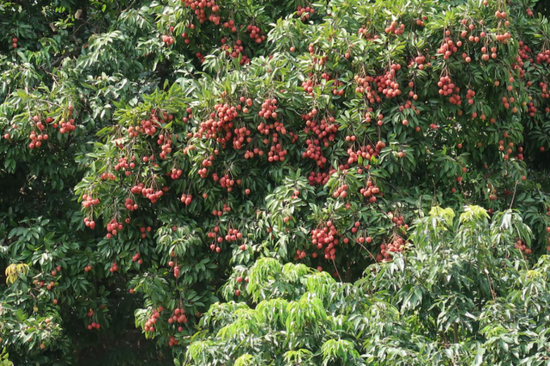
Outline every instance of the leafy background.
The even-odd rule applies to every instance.
[[[0,1],[0,335],[5,364],[72,364],[307,365],[546,364],[548,351],[548,267],[550,108],[548,100],[550,31],[547,5],[541,1],[333,1],[325,2],[232,0],[204,2],[204,15],[193,1]],[[443,76],[449,77],[463,103],[457,106],[439,92]],[[389,74],[388,87],[401,94],[385,97],[382,83]],[[451,40],[458,49],[446,58],[442,49]]]

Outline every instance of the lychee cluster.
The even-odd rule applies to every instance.
[[[381,99],[377,92],[377,89],[373,87],[371,83],[373,83],[375,79],[371,76],[367,76],[361,77],[357,74],[354,78],[358,85],[355,90],[356,93],[364,94],[368,101],[372,104],[381,102]]]
[[[237,32],[237,28],[236,28],[234,20],[230,19],[232,20],[227,21],[222,24],[222,28],[223,27],[230,30],[231,32],[235,33]]]
[[[119,268],[118,267],[117,263],[115,262],[113,262],[109,270],[112,273],[117,272]]]
[[[160,317],[163,310],[163,308],[159,306],[158,310],[153,310],[152,314],[146,322],[144,328],[145,332],[152,332],[156,331],[154,327]]]
[[[166,160],[167,156],[172,152],[172,136],[171,134],[169,135],[160,135],[157,140],[157,144],[162,146],[161,147],[161,151],[159,155],[160,159]]]
[[[180,200],[183,203],[187,206],[189,206],[191,203],[193,198],[191,194],[182,194]]]
[[[331,260],[335,259],[336,250],[335,248],[339,242],[339,237],[340,237],[336,228],[331,221],[327,221],[324,226],[319,228],[311,230],[311,240],[313,245],[318,249],[324,249],[325,258]]]
[[[550,64],[550,49],[544,51],[542,51],[537,54],[536,61],[537,64],[548,63]]]
[[[517,240],[514,246],[514,247],[527,255],[531,254],[531,249],[526,246],[522,240]]]
[[[273,98],[273,99],[268,98],[263,102],[261,106],[261,110],[258,113],[259,116],[264,118],[267,119],[271,118],[276,119],[277,117],[277,99]]]
[[[318,120],[317,116],[317,110],[315,108],[307,114],[301,116],[306,122],[306,126],[303,131],[307,134],[313,133],[315,136],[306,140],[307,147],[302,156],[305,158],[309,158],[315,160],[318,166],[323,168],[327,161],[322,152],[322,147],[328,147],[330,142],[334,141],[338,130],[338,126],[335,122],[335,117],[329,116],[325,119]]]
[[[212,166],[212,162],[214,159],[214,157],[212,156],[207,159],[204,159],[201,164],[203,168],[199,169],[198,172],[199,176],[204,179],[205,178],[208,176],[208,172],[207,168]]]
[[[170,318],[168,318],[168,323],[171,324],[179,323],[180,324],[186,324],[188,321],[188,319],[183,308],[176,308]]]
[[[138,205],[130,198],[126,198],[125,202],[125,206],[129,211],[133,211],[138,209]]]
[[[92,220],[85,216],[84,221],[85,226],[91,228],[89,229],[94,229],[96,225],[95,221]]]
[[[239,150],[240,150],[245,142],[250,143],[252,140],[251,135],[251,131],[245,127],[241,127],[239,128],[235,128],[234,130],[233,145],[234,149]]]
[[[225,146],[225,144],[232,138],[232,130],[234,126],[233,120],[238,117],[238,108],[227,103],[223,104],[216,104],[214,107],[215,111],[210,114],[210,117],[207,121],[200,123],[200,127],[196,137],[204,137],[208,139],[213,139]]]
[[[182,0],[184,6],[188,7],[193,10],[198,19],[201,24],[208,20],[215,24],[215,25],[219,25],[220,21],[220,16],[218,15],[220,8],[216,3],[215,0]],[[210,10],[210,14],[207,19],[207,10]]]
[[[177,179],[182,175],[183,171],[182,169],[178,169],[174,168],[168,173],[173,180]]]
[[[229,212],[231,211],[231,207],[224,203],[223,206],[222,210],[213,210],[212,212],[214,216],[216,216],[221,217],[225,212]]]
[[[368,181],[367,179],[367,183],[366,187],[360,189],[360,194],[364,196],[362,197],[368,198],[369,203],[375,203],[377,199],[376,195],[381,195],[380,190],[379,188],[375,186],[371,179],[369,179]]]
[[[443,57],[446,61],[454,52],[455,54],[458,50],[458,44],[455,44],[453,40],[449,37],[447,36],[444,40],[441,46],[438,48],[437,53],[439,54],[443,54]],[[449,30],[445,32],[449,32],[445,34],[450,34]]]
[[[296,14],[302,21],[306,21],[307,20],[315,13],[315,9],[312,7],[308,6],[304,7],[299,6],[298,5]]]
[[[139,184],[132,186],[130,190],[132,194],[139,194],[146,198],[150,200],[151,203],[156,203],[160,197],[162,197],[164,194],[163,190],[156,190],[151,187],[147,188],[145,188],[143,183],[139,183]]]
[[[361,146],[359,149],[355,150],[350,147],[347,151],[349,157],[347,161],[348,166],[350,166],[358,161],[360,156],[363,160],[370,161],[374,157],[378,156],[380,151],[385,147],[385,143],[379,141],[374,147],[369,144],[365,146]]]
[[[256,43],[260,43],[266,39],[265,35],[263,35],[259,27],[252,25],[248,25],[246,29],[247,33],[249,33],[250,38]]]
[[[241,66],[250,62],[250,59],[243,53],[244,51],[244,47],[241,40],[236,40],[235,44],[232,46],[228,44],[227,45],[227,41],[224,37],[221,41],[222,42],[221,51],[225,51],[226,55],[231,57],[232,58],[236,58],[241,57],[240,62]]]
[[[228,174],[226,174],[220,178],[217,173],[212,173],[212,177],[215,182],[219,182],[222,187],[227,189],[228,193],[232,191],[235,184],[240,185],[241,181],[240,179],[235,180]]]
[[[109,221],[109,222],[106,226],[108,233],[106,236],[107,238],[111,238],[113,236],[117,235],[117,233],[123,229],[123,224],[120,222],[116,222],[118,221],[114,218]]]
[[[172,45],[175,41],[174,37],[172,36],[166,35],[162,35],[161,40],[162,38],[162,42],[166,44],[168,46]]]
[[[82,205],[84,208],[88,208],[95,205],[99,204],[99,199],[95,198],[94,200],[91,195],[83,194],[82,199],[83,197]]]
[[[330,177],[335,171],[335,169],[331,169],[328,173],[326,172],[310,172],[308,179],[309,184],[313,186],[318,185],[325,185],[328,181]]]
[[[132,256],[132,260],[133,262],[137,262],[140,266],[143,262],[143,259],[142,261],[140,253],[136,253],[136,254]]]
[[[404,33],[405,27],[405,25],[401,23],[401,24],[398,25],[398,23],[394,21],[393,20],[389,26],[385,28],[385,33],[390,34],[400,35]]]
[[[439,94],[445,96],[450,96],[449,99],[450,103],[456,105],[461,105],[462,103],[461,98],[459,93],[461,88],[456,87],[449,76],[442,76],[437,84],[439,88]]]
[[[346,184],[344,184],[340,186],[333,192],[333,197],[336,198],[346,198],[348,193],[347,190],[348,189],[348,185]]]
[[[387,72],[383,75],[376,76],[375,81],[378,87],[378,92],[383,94],[387,98],[393,98],[402,94],[401,93],[399,83],[395,82],[396,72],[401,69],[401,64],[393,64]]]
[[[101,174],[100,177],[101,180],[112,180],[112,181],[116,180],[116,176],[114,174],[105,172]]]
[[[392,253],[403,252],[405,243],[405,240],[399,235],[394,236],[392,241],[386,244],[381,244],[381,251],[377,258],[378,261],[390,261],[392,258]]]

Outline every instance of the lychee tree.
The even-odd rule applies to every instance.
[[[500,347],[517,347],[512,339],[499,340],[505,330],[490,326],[503,305],[532,301],[535,308],[544,307],[546,298],[538,297],[550,242],[550,200],[548,180],[550,137],[550,28],[536,1],[338,1],[329,2],[164,0],[157,2],[96,2],[0,3],[0,73],[1,241],[0,262],[7,284],[0,286],[0,337],[14,361],[73,364],[102,349],[114,350],[88,362],[210,364],[404,364],[499,363],[538,362],[546,343],[530,335],[511,359],[499,358]],[[516,312],[507,319],[521,332],[540,326],[544,315]],[[515,297],[523,283],[534,286],[529,299]],[[397,323],[391,334],[365,329],[374,321],[378,330]],[[396,346],[377,353],[386,339]],[[292,320],[294,311],[311,317]]]

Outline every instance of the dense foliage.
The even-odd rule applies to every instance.
[[[0,2],[0,277],[0,346],[8,354],[0,362],[52,364],[325,365],[544,365],[550,351],[548,333],[550,222],[550,29],[543,4],[530,0],[411,0],[251,1],[243,0],[79,1]]]
[[[191,365],[247,364],[260,365],[275,357],[277,365],[446,365],[547,364],[548,355],[547,307],[550,296],[548,284],[549,256],[544,256],[533,268],[514,246],[517,234],[530,239],[529,230],[518,214],[509,212],[495,215],[490,223],[486,211],[477,206],[470,206],[456,219],[452,209],[434,209],[414,227],[410,236],[411,244],[404,256],[398,255],[391,261],[372,265],[365,276],[354,284],[338,282],[326,272],[315,271],[302,264],[281,264],[273,258],[261,258],[250,268],[248,290],[253,299],[253,308],[242,302],[215,303],[200,321],[207,337],[198,332],[187,354]]]

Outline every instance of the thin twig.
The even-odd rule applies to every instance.
[[[518,182],[520,181],[516,181],[514,189],[514,191],[511,202],[509,209],[511,210],[513,205],[517,190]]]
[[[373,259],[377,258],[363,245],[357,241],[356,240],[356,244],[360,245],[362,248],[368,252],[372,259]]]
[[[342,282],[342,279],[336,266],[334,259],[332,261],[336,272],[338,277],[341,282]]]

